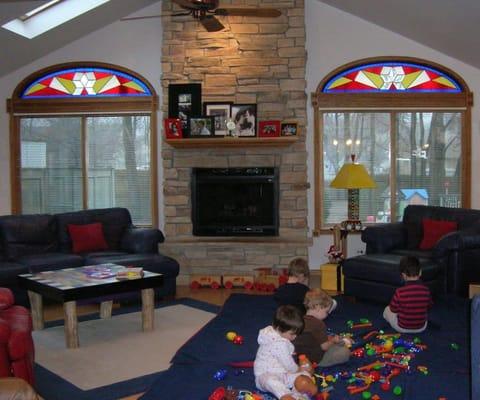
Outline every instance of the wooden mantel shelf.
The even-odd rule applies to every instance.
[[[299,140],[297,136],[281,136],[283,137],[265,138],[260,137],[244,138],[230,138],[232,137],[224,138],[225,137],[217,138],[193,138],[171,139],[166,139],[165,142],[170,145],[176,148],[204,148],[227,147],[257,147],[261,146],[280,147],[290,146]]]

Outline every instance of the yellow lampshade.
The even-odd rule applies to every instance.
[[[331,182],[330,187],[334,188],[343,189],[355,189],[372,188],[376,188],[376,184],[372,179],[365,168],[362,164],[345,163],[340,170],[333,181]]]

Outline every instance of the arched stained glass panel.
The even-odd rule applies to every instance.
[[[327,81],[322,90],[323,93],[360,93],[383,92],[405,92],[418,93],[425,92],[458,93],[462,91],[461,85],[452,77],[441,71],[425,65],[403,62],[386,62],[382,63],[373,63],[357,66],[343,71],[337,74]]]
[[[92,67],[82,67],[78,68],[72,68],[56,71],[43,76],[28,84],[19,97],[23,99],[45,98],[94,97],[121,97],[144,96],[151,96],[152,94],[147,85],[137,78],[124,72],[111,69]]]

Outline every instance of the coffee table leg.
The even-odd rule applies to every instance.
[[[66,348],[78,348],[79,346],[78,329],[78,325],[76,307],[76,301],[64,302],[64,313],[65,327],[64,325],[65,332]]]
[[[30,300],[32,320],[33,330],[41,330],[44,328],[43,307],[43,301],[41,295],[32,291],[28,291],[29,300]]]
[[[152,331],[154,328],[154,289],[150,288],[148,289],[144,289],[141,291],[142,301],[142,327],[143,331]]]
[[[111,318],[112,313],[113,301],[105,301],[100,303],[100,317],[103,319],[107,318]]]

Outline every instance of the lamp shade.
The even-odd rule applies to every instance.
[[[355,189],[372,188],[376,188],[376,184],[372,179],[365,168],[362,164],[345,163],[337,174],[334,180],[330,183],[330,187],[334,188],[343,189]]]

